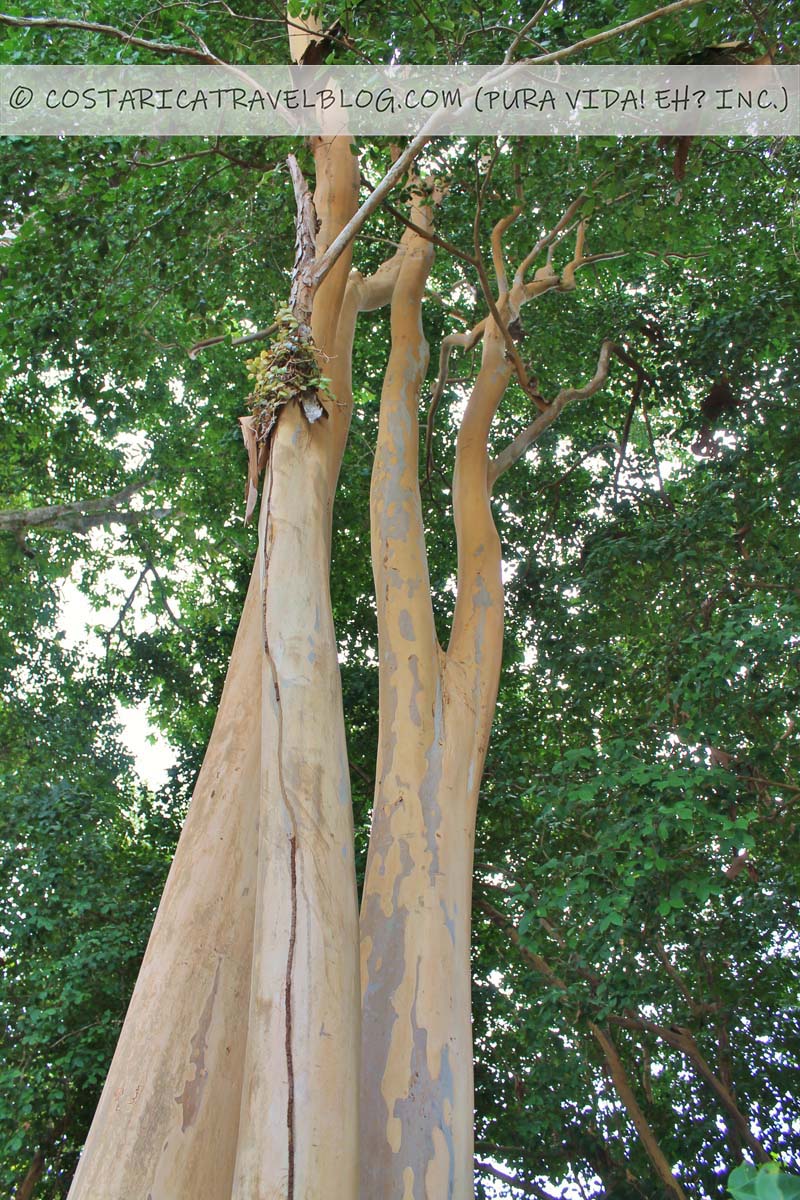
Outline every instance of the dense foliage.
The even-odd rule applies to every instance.
[[[573,408],[497,488],[508,585],[506,662],[479,814],[475,909],[475,1018],[479,1195],[539,1194],[565,1184],[586,1197],[664,1195],[610,1071],[609,1041],[653,1134],[691,1196],[723,1196],[726,1171],[761,1147],[800,1172],[793,1075],[800,1063],[797,993],[798,670],[800,506],[796,324],[800,303],[797,142],[694,142],[681,181],[674,145],[600,139],[509,141],[498,156],[480,223],[483,240],[523,186],[526,213],[508,239],[515,259],[588,188],[591,249],[627,253],[584,272],[575,293],[547,296],[525,313],[520,351],[546,396],[591,376],[602,336],[627,347],[604,392]],[[0,507],[65,506],[130,490],[125,517],[82,532],[48,526],[0,534],[2,811],[0,1180],[9,1193],[42,1154],[37,1197],[64,1197],[106,1069],[213,717],[254,552],[254,531],[242,524],[245,457],[236,419],[246,411],[250,349],[231,347],[229,337],[269,325],[286,301],[295,237],[286,152],[308,153],[287,141],[15,140],[2,146],[0,201]],[[341,655],[359,849],[364,852],[374,772],[377,687],[367,499],[388,325],[382,312],[362,319],[355,348],[353,425],[337,502],[332,590]],[[496,61],[534,9],[494,2],[453,12],[437,2],[324,7],[334,61]],[[784,7],[724,3],[645,26],[576,57],[590,63],[701,61],[709,46],[736,40],[794,58]],[[182,44],[190,26],[223,60],[281,62],[287,54],[281,17],[256,5],[171,5],[146,13],[116,0],[96,0],[90,19]],[[425,489],[432,585],[442,638],[451,612],[454,550],[448,503],[455,423],[448,419],[475,364],[459,359],[436,420],[433,472]],[[430,146],[427,165],[451,179],[438,233],[467,255],[489,145],[468,140]],[[440,339],[486,313],[473,268],[438,249],[425,316],[434,384]],[[164,61],[99,35],[0,27],[0,61]],[[141,784],[120,740],[119,703],[142,702],[175,749],[176,767],[157,796]],[[652,7],[563,1],[546,12],[518,53],[553,50]],[[355,249],[359,268],[375,269],[402,226],[383,208]],[[512,387],[498,418],[498,449],[530,418],[528,398]],[[79,592],[94,607],[94,632],[65,630],[65,600]],[[361,146],[365,188],[390,161],[383,138]],[[228,339],[189,358],[193,343],[223,333]],[[68,3],[41,10],[74,16]]]

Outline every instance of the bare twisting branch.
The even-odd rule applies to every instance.
[[[175,514],[169,509],[147,509],[135,510],[119,507],[127,504],[131,497],[145,488],[152,481],[142,480],[128,486],[114,494],[61,504],[14,510],[0,511],[0,531],[12,533],[19,538],[28,532],[41,529],[62,532],[84,533],[95,527],[110,524],[132,525],[148,519],[160,519]]]
[[[602,344],[595,372],[591,380],[581,388],[565,388],[560,391],[543,412],[516,437],[490,464],[489,473],[490,486],[494,484],[499,477],[523,455],[526,451],[556,419],[566,406],[574,401],[588,398],[600,390],[608,376],[610,358],[617,348],[613,342],[606,340]]]

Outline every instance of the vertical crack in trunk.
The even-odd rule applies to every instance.
[[[263,550],[264,566],[262,586],[262,623],[264,652],[270,671],[276,704],[277,740],[276,754],[280,795],[290,822],[290,926],[284,987],[285,1029],[285,1051],[287,1075],[287,1191],[286,1200],[294,1200],[295,1150],[295,1098],[292,1035],[292,983],[297,927],[297,828],[296,817],[288,797],[283,770],[283,716],[277,668],[269,646],[267,613],[269,574],[273,526],[271,508],[274,473],[272,461],[268,462],[269,482],[266,500],[267,509],[264,534]],[[274,443],[270,443],[270,456]]]

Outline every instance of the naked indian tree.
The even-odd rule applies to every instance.
[[[473,1194],[473,1120],[469,950],[473,843],[477,800],[499,679],[503,622],[501,549],[491,510],[491,487],[570,402],[594,394],[606,379],[613,346],[604,342],[591,382],[544,401],[526,378],[509,333],[523,305],[549,291],[574,289],[576,270],[609,255],[588,255],[579,196],[508,278],[502,236],[523,209],[520,204],[492,230],[493,289],[475,246],[489,314],[471,333],[445,339],[436,394],[441,396],[453,348],[480,345],[481,363],[458,433],[452,496],[458,555],[457,600],[447,649],[440,647],[434,627],[419,487],[419,406],[429,355],[420,320],[423,294],[434,253],[433,216],[443,194],[435,182],[410,175],[408,226],[394,255],[370,278],[351,268],[353,238],[378,201],[408,169],[425,142],[419,138],[396,160],[378,192],[358,210],[358,165],[348,138],[314,139],[314,206],[293,163],[298,210],[298,248],[291,302],[298,340],[313,349],[329,382],[323,400],[327,418],[291,398],[272,411],[269,434],[250,423],[251,489],[261,460],[264,468],[259,549],[217,720],[113,1063],[70,1195],[75,1200],[278,1200],[386,1200],[464,1200]],[[351,350],[358,313],[391,303],[391,347],[383,388],[371,494],[372,554],[379,628],[380,719],[374,814],[360,920],[361,969],[347,753],[329,587],[332,505],[352,408]],[[494,459],[488,450],[492,421],[515,370],[540,411],[530,425]],[[560,272],[553,261],[574,234],[575,252]]]

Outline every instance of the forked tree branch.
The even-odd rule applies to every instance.
[[[522,27],[517,33],[506,51],[503,62],[510,65],[519,46],[526,38],[529,32],[536,27],[554,1],[555,0],[543,0],[543,2],[534,14]]]

